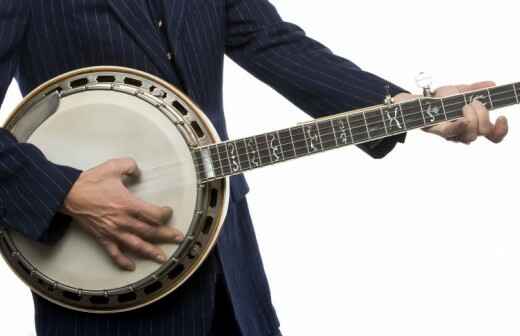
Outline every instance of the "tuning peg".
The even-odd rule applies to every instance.
[[[425,97],[429,97],[433,96],[431,86],[432,88],[432,76],[423,72],[420,72],[415,78],[415,79],[417,86],[423,90],[423,94]]]

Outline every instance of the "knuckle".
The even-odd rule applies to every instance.
[[[124,214],[128,213],[132,210],[132,206],[127,202],[123,202],[125,201],[121,202],[114,202],[110,204],[110,207],[115,210],[116,213],[119,214]]]
[[[132,169],[136,169],[137,167],[137,163],[134,159],[129,157],[125,157],[120,159],[120,164],[130,168]]]
[[[119,259],[120,255],[118,252],[112,249],[108,252],[110,256],[110,257],[115,260]]]
[[[162,254],[162,250],[154,245],[148,245],[146,251],[148,255],[154,258]]]
[[[132,248],[136,249],[140,249],[141,247],[141,243],[139,239],[136,236],[132,235],[127,235],[123,238],[125,242],[125,243]]]
[[[489,125],[483,125],[485,126],[481,126],[480,131],[481,134],[483,135],[487,135],[491,134],[492,130],[491,126]]]
[[[143,225],[140,225],[140,230],[139,230],[141,234],[140,235],[145,238],[153,237],[157,237],[159,235],[157,230],[150,226],[145,224],[141,224]]]

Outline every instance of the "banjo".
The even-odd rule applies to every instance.
[[[0,231],[0,249],[4,258],[15,273],[38,294],[55,303],[71,309],[95,313],[113,313],[137,309],[158,300],[176,289],[192,275],[205,259],[216,241],[226,215],[229,195],[229,177],[250,170],[353,144],[358,144],[461,118],[463,106],[477,99],[491,110],[519,103],[520,83],[511,84],[442,98],[424,97],[398,104],[389,99],[384,104],[313,120],[294,127],[236,140],[223,142],[206,116],[190,99],[169,83],[144,72],[121,67],[91,67],[67,73],[45,83],[29,94],[9,117],[4,126],[14,134],[19,141],[36,144],[53,163],[87,169],[112,158],[131,157],[139,163],[142,175],[138,182],[129,186],[130,190],[145,201],[174,207],[175,211],[169,225],[174,225],[186,236],[182,243],[161,245],[169,259],[162,265],[142,259],[136,261],[136,271],[128,272],[118,269],[92,238],[73,224],[56,245],[50,246],[29,240],[13,230]]]

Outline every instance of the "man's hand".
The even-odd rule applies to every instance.
[[[476,140],[479,136],[484,136],[491,141],[495,143],[499,143],[504,139],[508,132],[508,122],[506,118],[502,116],[498,118],[495,124],[491,122],[488,109],[480,101],[476,100],[470,104],[466,105],[463,109],[464,118],[453,121],[444,122],[434,126],[422,129],[425,131],[442,137],[448,140],[462,143],[469,144]],[[469,85],[458,85],[441,87],[436,90],[434,96],[437,97],[442,97],[454,95],[466,92],[479,90],[495,86],[495,82],[481,82]],[[398,95],[393,99],[397,102],[401,102],[414,99],[419,97],[404,93]]]
[[[161,207],[146,203],[130,193],[123,183],[123,179],[138,174],[138,168],[134,160],[128,159],[114,159],[82,173],[70,191],[63,205],[63,212],[75,218],[84,230],[93,236],[120,268],[130,271],[135,270],[135,263],[122,251],[128,251],[163,264],[167,259],[163,251],[152,243],[179,243],[183,238],[182,232],[164,225],[172,217],[172,209],[168,207]]]

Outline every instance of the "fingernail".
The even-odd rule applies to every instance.
[[[131,272],[134,271],[135,271],[135,264],[131,263],[126,265],[126,270]]]
[[[156,257],[157,260],[162,263],[166,262],[167,260],[166,256],[162,255],[163,254],[158,254]]]

